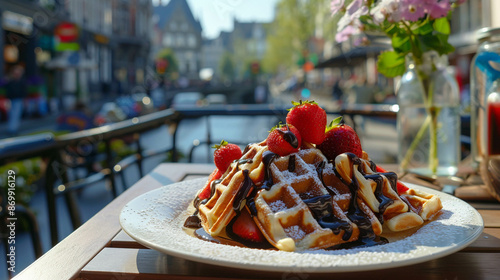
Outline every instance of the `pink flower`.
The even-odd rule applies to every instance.
[[[359,33],[359,29],[354,28],[352,25],[348,25],[342,30],[337,32],[336,36],[335,37],[336,41],[340,43],[345,41],[348,40],[351,35]]]
[[[358,11],[363,7],[367,8],[363,4],[364,0],[355,0],[349,4],[347,8],[348,15],[349,14],[354,14]]]
[[[370,12],[373,18],[375,24],[379,24],[383,22],[386,18],[390,22],[397,22],[401,20],[398,0],[382,0],[377,2],[375,6],[371,8]]]
[[[334,15],[339,12],[343,7],[344,9],[344,0],[332,0],[331,3],[330,7],[332,15]]]
[[[421,18],[425,16],[426,12],[425,6],[425,2],[424,2],[420,0],[401,0],[399,4],[399,10],[401,14],[401,18],[404,20],[411,21],[417,21]]]
[[[426,13],[427,13],[433,18],[440,18],[446,16],[451,8],[451,4],[450,4],[449,0],[442,0],[438,2],[429,0],[427,0]]]

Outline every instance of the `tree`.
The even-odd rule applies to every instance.
[[[171,49],[167,48],[161,50],[157,53],[155,61],[156,65],[156,70],[159,75],[167,75],[169,76],[173,74],[173,73],[177,73],[179,69],[177,60],[174,53]]]
[[[308,48],[309,39],[313,37],[321,37],[326,40],[333,40],[334,36],[335,24],[330,15],[330,0],[280,0],[277,5],[275,20],[269,25],[267,41],[267,50],[263,62],[263,66],[266,71],[276,73],[281,66],[291,70],[298,68],[297,62],[302,58],[302,55]]]
[[[219,63],[219,67],[221,75],[221,78],[225,80],[234,80],[235,76],[235,66],[233,60],[233,58],[230,52],[225,52],[221,58]]]

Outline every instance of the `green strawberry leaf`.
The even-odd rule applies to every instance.
[[[328,126],[326,127],[325,132],[327,132],[337,126],[344,124],[343,117],[341,116],[338,117],[332,120]]]
[[[292,108],[286,110],[290,111],[296,107],[297,106],[299,106],[305,104],[314,104],[318,105],[318,103],[313,100],[309,101],[309,100],[304,101],[300,100],[298,101],[300,102],[292,101],[291,102],[293,106]]]
[[[222,140],[220,144],[215,144],[217,145],[212,146],[212,148],[218,149],[224,146],[228,145],[228,142],[224,140]]]

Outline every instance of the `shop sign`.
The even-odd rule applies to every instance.
[[[33,28],[33,18],[29,17],[23,15],[8,11],[4,11],[2,14],[2,25],[3,29],[18,33],[25,35],[31,35]]]
[[[78,41],[79,35],[79,29],[76,24],[67,22],[63,22],[58,25],[54,31],[55,45],[54,49],[57,51],[78,51],[80,48]]]
[[[109,38],[107,36],[100,34],[96,34],[94,35],[94,39],[97,43],[104,44],[108,44],[109,42]]]
[[[78,40],[79,34],[78,26],[76,24],[67,22],[63,22],[58,25],[55,30],[54,33],[59,42],[66,43],[71,42],[75,42]]]

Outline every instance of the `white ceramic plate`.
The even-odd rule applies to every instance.
[[[452,196],[421,186],[407,184],[410,188],[420,189],[429,193],[438,195],[441,199],[443,206],[442,214],[436,219],[426,224],[416,231],[401,238],[394,238],[390,243],[373,247],[337,250],[320,250],[300,252],[288,252],[247,248],[218,244],[202,240],[187,234],[182,226],[187,216],[191,214],[187,209],[196,193],[206,182],[206,178],[202,178],[168,185],[140,196],[129,202],[123,209],[120,216],[120,223],[125,232],[137,241],[145,246],[167,254],[199,262],[237,268],[270,271],[288,271],[292,269],[304,272],[339,272],[384,269],[418,263],[446,256],[462,249],[471,243],[482,233],[483,221],[479,213],[467,203]]]

